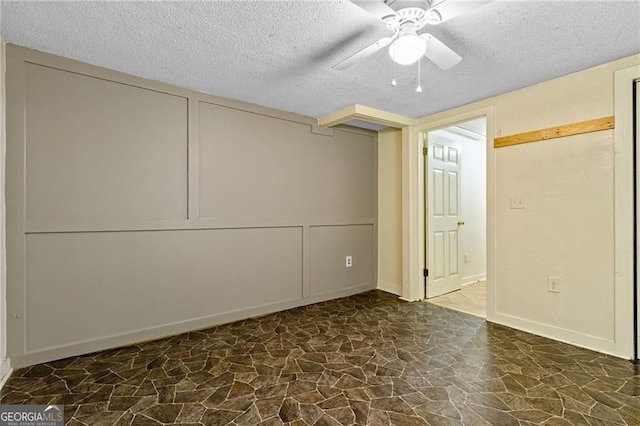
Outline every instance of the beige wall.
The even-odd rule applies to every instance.
[[[379,132],[378,139],[378,269],[378,289],[398,295],[402,295],[402,134],[400,130],[394,129],[387,129]]]
[[[13,365],[21,366],[167,335],[364,291],[375,287],[377,279],[377,134],[347,127],[333,130],[317,128],[314,119],[205,95],[13,46],[8,47],[7,193],[8,199],[8,349]],[[353,268],[344,267],[347,255],[353,256]]]
[[[490,320],[611,353],[622,353],[614,334],[616,319],[614,253],[614,131],[602,131],[495,150],[495,195],[493,200],[495,211],[495,233],[488,238],[495,242],[495,281],[493,285],[495,308],[488,313]],[[502,136],[613,115],[614,72],[640,63],[640,56],[634,56],[422,119],[422,125],[488,107],[493,107],[496,136]],[[547,276],[556,276],[561,278],[561,292],[557,294],[547,292]],[[526,210],[511,210],[508,198],[513,195],[525,197]]]

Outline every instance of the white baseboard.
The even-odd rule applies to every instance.
[[[502,313],[495,313],[487,317],[487,321],[523,331],[540,336],[555,340],[599,352],[625,359],[630,359],[631,355],[625,351],[621,350],[615,341],[581,333],[572,330],[564,329],[549,325]]]
[[[395,284],[390,282],[380,281],[379,281],[377,285],[377,289],[390,293],[400,296],[401,296],[402,292],[402,285],[400,284]]]
[[[11,367],[10,359],[6,357],[0,364],[0,388],[1,390],[11,375],[13,371]]]
[[[322,294],[243,309],[159,326],[151,328],[132,331],[116,335],[106,336],[91,340],[76,342],[62,346],[43,349],[11,357],[11,365],[15,368],[19,368],[65,358],[134,344],[210,327],[253,317],[260,316],[284,310],[352,295],[375,289],[375,283],[369,283]]]
[[[475,283],[476,282],[486,280],[486,273],[481,273],[483,274],[477,274],[472,276],[464,277],[462,279],[462,284],[463,286]]]

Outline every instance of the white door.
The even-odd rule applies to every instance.
[[[440,131],[428,132],[427,138],[428,148],[426,159],[427,164],[425,176],[427,180],[425,184],[428,202],[427,239],[427,261],[428,275],[426,289],[426,297],[431,298],[460,289],[462,283],[460,269],[459,229],[463,224],[459,216],[460,206],[460,144]]]

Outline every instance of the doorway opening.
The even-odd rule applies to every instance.
[[[427,302],[486,318],[487,236],[487,121],[484,116],[420,133],[424,156],[424,239],[425,243],[424,258],[425,272],[424,283]]]

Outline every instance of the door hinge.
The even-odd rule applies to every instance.
[[[429,274],[428,269],[424,268],[426,269],[423,269],[423,275],[424,277],[428,277]]]
[[[423,147],[423,155],[426,156],[428,155],[428,149],[427,147]]]

